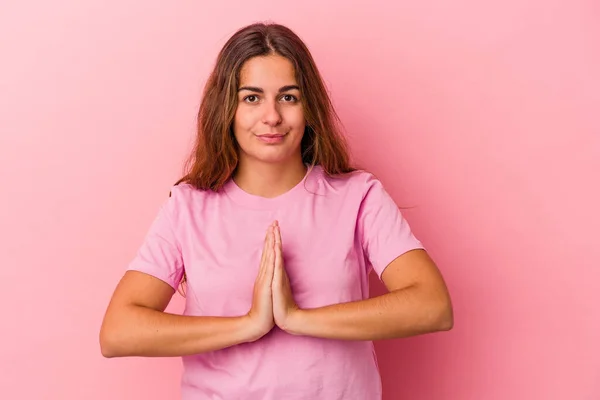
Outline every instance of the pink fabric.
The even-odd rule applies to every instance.
[[[373,175],[359,170],[342,178],[327,177],[318,165],[308,172],[304,180],[288,192],[276,198],[268,199],[247,194],[230,179],[222,192],[198,191],[189,185],[181,184],[172,188],[172,195],[162,207],[135,259],[129,267],[155,276],[176,288],[185,269],[188,280],[185,314],[201,316],[238,316],[247,313],[250,307],[266,229],[273,220],[278,220],[281,228],[285,264],[297,304],[304,309],[369,298],[368,273],[373,270],[380,276],[386,266],[403,252],[424,247],[414,236],[395,203]],[[318,399],[328,400],[345,399],[377,400],[381,398],[381,384],[372,341],[342,341],[290,335],[276,328],[260,340],[208,353],[183,357],[182,395],[184,400],[219,399],[273,400]]]

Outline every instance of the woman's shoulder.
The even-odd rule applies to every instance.
[[[370,171],[363,169],[355,169],[355,170],[341,174],[329,175],[323,170],[322,174],[323,179],[327,181],[333,188],[349,190],[356,192],[366,193],[374,186],[380,186],[382,185],[379,179]]]
[[[205,197],[213,197],[221,195],[222,189],[221,191],[217,191],[200,189],[189,183],[185,182],[180,182],[170,187],[169,197],[184,200],[182,199]]]
[[[170,187],[169,195],[167,201],[168,206],[175,214],[184,210],[195,210],[199,207],[204,207],[213,200],[219,197],[222,193],[209,190],[205,190],[199,189],[189,183],[181,182],[183,183],[178,183]]]
[[[194,186],[188,183],[182,182],[174,185],[170,187],[169,197],[175,199],[180,199],[188,196],[195,195],[197,190]]]

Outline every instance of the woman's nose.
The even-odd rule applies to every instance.
[[[278,108],[278,104],[275,102],[267,102],[262,106],[264,107],[263,122],[264,123],[270,126],[275,126],[281,123],[281,114]]]

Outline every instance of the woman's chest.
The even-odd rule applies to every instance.
[[[324,218],[311,221],[296,218],[292,215],[278,215],[270,214],[234,221],[204,220],[201,228],[190,229],[181,240],[187,283],[188,313],[202,315],[241,315],[250,309],[254,286],[263,253],[267,227],[277,218],[281,230],[284,264],[289,277],[294,297],[300,307],[316,307],[363,298],[367,290],[367,273],[361,247],[355,236],[355,221],[331,221]]]

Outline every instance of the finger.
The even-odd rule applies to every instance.
[[[274,229],[275,233],[275,241],[276,245],[281,247],[282,243],[281,236],[280,228],[279,225],[276,225]]]
[[[263,250],[261,256],[261,265],[264,264],[264,261],[266,257],[266,251],[268,247],[268,237],[269,239],[268,233],[268,229],[264,239],[263,246]]]
[[[279,227],[275,227],[275,240],[276,244],[275,248],[276,252],[276,257],[278,262],[276,263],[277,267],[283,267],[283,255],[282,244],[281,235]]]
[[[275,258],[274,241],[273,232],[271,232],[269,247],[267,253],[267,258],[265,272],[266,275],[269,283],[271,283],[274,277],[275,262]]]
[[[279,245],[276,245],[274,249],[274,259],[275,257],[274,264],[274,280],[279,287],[281,287],[283,276],[283,269],[282,254],[281,249]]]
[[[282,275],[280,270],[283,268],[283,264],[282,245],[281,241],[280,230],[277,225],[274,230],[275,246],[275,269],[278,274],[278,282],[281,283],[281,279],[285,276]]]
[[[259,268],[259,273],[257,278],[259,279],[263,277],[265,273],[270,243],[270,237],[272,234],[272,227],[269,227],[265,236],[262,254],[261,253],[261,258]]]

